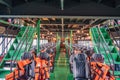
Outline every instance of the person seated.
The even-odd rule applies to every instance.
[[[104,56],[101,54],[93,54],[91,58],[93,60],[91,61],[97,62],[104,63]]]
[[[41,59],[49,60],[49,54],[45,51],[48,49],[44,48],[40,51],[40,55],[39,55]]]
[[[108,65],[104,64],[104,56],[101,54],[93,54],[92,56],[92,60],[90,64],[91,72],[91,76],[92,80],[115,80],[114,76],[111,75],[109,71],[110,69],[110,67]]]
[[[17,62],[17,67],[14,71],[7,75],[6,76],[6,80],[15,80],[13,79],[18,80],[26,80],[34,78],[34,76],[31,72],[30,74],[30,69],[33,73],[35,71],[33,70],[32,70],[30,65],[32,62],[33,57],[32,54],[28,53],[30,52],[27,52],[23,53],[23,54],[20,61]]]
[[[37,50],[34,46],[33,48],[31,48],[29,52],[33,55],[33,59],[35,59],[37,55]]]
[[[35,68],[35,80],[49,80],[50,76],[49,73],[50,75],[49,70],[49,65],[47,60],[42,58],[41,59],[41,55],[38,55],[36,59],[35,60],[36,63]],[[41,53],[37,53],[39,54]]]
[[[51,65],[50,66],[50,70],[53,71],[54,59],[54,55],[55,57],[53,50],[50,48],[49,47],[46,51],[48,54],[50,59],[49,60],[49,61]]]

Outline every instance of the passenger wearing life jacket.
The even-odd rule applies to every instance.
[[[94,55],[94,50],[90,48],[86,48],[88,49],[84,49],[86,50],[85,53],[87,55],[87,59],[89,62],[93,53]]]
[[[39,55],[38,53],[38,56],[35,60],[36,64],[35,71],[35,80],[44,80],[49,79],[49,73],[50,65],[49,58],[50,60],[49,55],[46,51],[46,48],[44,47],[43,46],[41,50]]]
[[[35,60],[36,64],[35,69],[35,80],[49,80],[50,76],[49,73],[49,69],[48,62],[45,58],[41,58],[44,56],[39,55],[38,56]]]
[[[17,64],[17,68],[11,73],[7,75],[6,76],[6,80],[17,80],[15,79],[20,80],[28,80],[30,78],[29,74],[30,76],[29,72],[29,68],[30,70],[29,65],[31,64],[31,60],[33,56],[29,53],[27,52],[25,52],[22,57],[22,60],[18,61]]]
[[[47,48],[46,52],[49,54],[49,58],[50,66],[49,64],[50,68],[50,71],[53,71],[54,59],[54,55],[55,57],[53,50],[50,48],[52,47],[48,48]]]
[[[36,58],[37,54],[37,49],[35,47],[30,49],[30,53],[32,54],[34,59]]]
[[[34,73],[35,65],[35,59],[37,55],[37,49],[35,47],[30,49],[30,53],[32,54],[33,58],[32,59],[32,63],[30,65],[30,69],[31,67],[30,71],[31,77],[33,77],[34,79],[35,75],[35,71]]]
[[[104,62],[104,58],[103,55],[99,54],[93,54],[92,58],[92,62],[90,63],[91,67],[91,74],[94,74],[92,76],[92,80],[115,80],[115,78],[109,74],[111,73],[109,72],[110,68],[109,66],[103,63]]]

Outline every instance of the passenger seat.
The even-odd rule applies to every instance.
[[[89,66],[88,68],[88,63],[86,54],[76,54],[73,61],[73,73],[75,80],[87,80],[89,75],[89,68],[88,70]]]

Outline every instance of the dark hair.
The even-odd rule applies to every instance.
[[[31,48],[30,51],[33,51],[35,53],[35,57],[37,54],[37,49],[35,48]]]
[[[27,52],[23,53],[23,54],[21,58],[22,60],[31,59],[29,60],[33,59],[33,55],[28,52]]]

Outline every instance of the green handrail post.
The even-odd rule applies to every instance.
[[[73,31],[71,29],[70,36],[70,50],[72,50],[72,35]]]
[[[39,53],[40,49],[40,19],[38,19],[37,24],[37,53]]]

